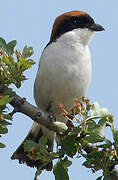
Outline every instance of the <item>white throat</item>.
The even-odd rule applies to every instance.
[[[88,45],[94,34],[95,33],[87,28],[83,28],[83,29],[78,28],[63,34],[59,39],[58,37],[58,41],[63,41],[61,42],[68,44],[69,46],[69,44],[73,46],[74,45],[80,45],[80,44],[84,46]]]

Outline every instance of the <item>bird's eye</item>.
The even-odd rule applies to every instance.
[[[79,21],[78,17],[73,17],[72,22],[74,22],[72,23],[76,25],[80,22]]]
[[[75,24],[77,24],[77,19],[74,19],[73,22]]]

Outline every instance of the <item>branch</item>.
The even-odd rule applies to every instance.
[[[24,114],[31,118],[32,120],[44,126],[49,129],[58,133],[60,129],[59,126],[58,121],[57,123],[54,119],[54,116],[50,115],[48,117],[40,108],[36,107],[28,102],[25,98],[21,98],[20,96],[15,93],[13,100],[8,104],[12,105],[14,108],[14,112],[19,112]],[[3,85],[0,85],[0,93],[3,93],[6,89],[7,91],[8,87]],[[65,123],[59,123],[63,126],[61,126],[62,130],[62,133],[65,129],[66,131],[66,127]]]

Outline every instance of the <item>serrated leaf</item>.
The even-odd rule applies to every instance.
[[[32,47],[29,47],[25,46],[22,53],[22,57],[25,58],[29,58],[34,52]]]
[[[4,96],[0,99],[0,106],[3,106],[12,101],[13,97],[9,97],[8,95]]]
[[[58,144],[62,146],[61,147],[62,151],[66,153],[68,156],[72,157],[76,154],[78,145],[77,144],[75,140],[75,136],[68,136],[68,137],[60,139],[60,144]]]
[[[7,127],[3,126],[0,124],[0,134],[4,134],[8,133],[8,131]]]
[[[0,148],[5,148],[6,147],[5,144],[4,144],[0,142]]]
[[[53,169],[53,172],[55,176],[55,180],[62,180],[60,179],[65,180],[69,180],[69,177],[67,171],[62,164],[61,161],[58,161],[55,165]]]

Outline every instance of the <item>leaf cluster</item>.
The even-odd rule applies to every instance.
[[[12,84],[13,84],[18,88],[20,88],[23,81],[27,79],[24,74],[25,70],[26,70],[31,67],[34,63],[34,62],[30,57],[33,53],[33,49],[34,48],[25,46],[22,52],[22,54],[19,50],[15,50],[15,47],[17,43],[16,40],[14,40],[8,43],[2,38],[0,36],[0,86],[8,86]],[[8,131],[7,125],[11,125],[11,122],[6,121],[8,120],[12,120],[12,118],[10,114],[8,113],[8,109],[7,104],[12,101],[14,94],[14,93],[10,87],[9,89],[5,90],[4,91],[4,92],[0,94],[0,136],[3,134],[7,133]],[[1,143],[0,144],[0,148],[6,147],[5,146],[5,145]]]
[[[76,99],[72,108],[70,112],[69,112],[62,107],[63,115],[67,118],[68,122],[67,121],[68,128],[65,132],[57,135],[57,144],[58,144],[56,152],[47,152],[46,140],[39,142],[40,146],[39,150],[37,150],[33,159],[36,160],[40,159],[47,164],[53,160],[57,158],[57,161],[53,168],[53,172],[56,180],[62,179],[65,180],[69,180],[68,168],[72,163],[72,158],[83,158],[84,160],[83,166],[92,170],[94,173],[99,170],[102,170],[102,175],[97,179],[106,179],[111,180],[111,171],[118,163],[118,130],[115,130],[113,123],[115,118],[110,114],[106,108],[101,108],[97,102],[90,104],[90,100],[82,96],[81,103]],[[108,128],[110,129],[113,135],[113,140],[107,138],[105,133]],[[32,142],[28,142],[25,145],[25,149],[30,152],[33,147]],[[36,173],[36,178],[42,172],[41,167]],[[29,149],[27,148],[32,145]],[[37,147],[38,145],[33,146]]]

